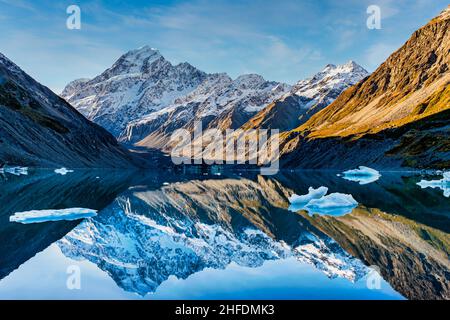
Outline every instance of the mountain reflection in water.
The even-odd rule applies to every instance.
[[[37,171],[25,176],[0,179],[0,279],[6,278],[12,272],[52,244],[56,244],[65,256],[74,260],[90,261],[108,274],[123,290],[143,296],[154,292],[172,276],[184,280],[206,269],[224,269],[231,265],[259,268],[269,261],[292,259],[312,266],[330,278],[343,278],[354,284],[371,273],[370,265],[378,267],[383,278],[404,297],[412,299],[449,299],[450,262],[449,255],[450,201],[435,189],[422,189],[415,184],[422,178],[408,174],[386,173],[376,182],[364,185],[342,179],[330,172],[284,172],[275,176],[265,177],[253,172],[224,172],[220,175],[160,172],[113,172],[107,171],[75,172],[62,177],[45,171]],[[304,211],[290,212],[288,198],[293,194],[306,194],[309,187],[315,187],[328,186],[329,193],[338,192],[352,195],[359,204],[350,214],[338,217],[309,214]],[[18,211],[62,208],[81,207],[99,210],[98,216],[76,222],[52,222],[35,225],[20,225],[9,222],[9,216]]]

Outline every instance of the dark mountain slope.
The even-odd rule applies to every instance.
[[[67,166],[72,168],[89,167],[128,167],[136,165],[136,160],[128,151],[120,146],[111,134],[99,126],[90,122],[64,100],[45,87],[35,81],[12,62],[0,53],[0,163],[8,163],[14,165],[45,167]]]

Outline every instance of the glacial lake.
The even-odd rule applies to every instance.
[[[422,180],[439,180],[443,176],[404,172],[382,172],[378,180],[363,184],[345,179],[335,171],[283,171],[273,176],[261,176],[258,171],[235,171],[186,169],[175,171],[142,171],[78,170],[61,175],[51,170],[29,170],[27,175],[0,174],[0,299],[450,299],[450,235],[450,198],[444,196],[445,187],[423,188],[416,184]],[[288,199],[293,195],[306,195],[310,187],[317,188],[328,187],[328,193],[350,194],[358,204],[343,215],[320,214],[293,207]],[[23,224],[9,221],[14,213],[24,210],[83,208],[99,210],[97,216],[79,220]]]

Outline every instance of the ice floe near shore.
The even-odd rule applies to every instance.
[[[292,195],[289,199],[290,203],[289,210],[296,212],[300,210],[305,210],[310,214],[341,216],[350,213],[354,208],[358,206],[358,202],[350,194],[334,193],[327,195],[328,189],[327,187],[320,187],[317,189],[310,187],[308,190],[308,194],[304,195]]]
[[[63,167],[64,168],[56,169],[55,168],[54,172],[61,175],[66,175],[67,173],[71,173],[75,171],[71,170],[69,170]]]
[[[350,181],[359,182],[360,185],[363,185],[371,183],[377,181],[381,176],[381,175],[377,170],[367,167],[363,166],[359,166],[359,168],[357,169],[350,170],[343,172],[342,178]]]
[[[430,187],[431,188],[438,188],[442,190],[445,197],[450,197],[450,172],[442,172],[443,178],[439,180],[422,180],[416,184],[422,188],[422,189]]]
[[[97,216],[97,210],[88,209],[82,208],[70,208],[58,210],[54,209],[48,210],[34,210],[21,212],[17,212],[10,217],[10,222],[16,222],[24,224],[39,223],[53,221],[58,221],[65,220],[69,221],[92,217]]]

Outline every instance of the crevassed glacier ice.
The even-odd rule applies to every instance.
[[[42,210],[34,210],[21,212],[17,212],[10,217],[10,222],[16,222],[24,224],[39,223],[51,221],[58,221],[65,220],[69,221],[92,217],[97,216],[97,210],[88,209],[84,208],[69,208],[65,209],[56,210],[58,209]]]
[[[333,193],[318,199],[313,199],[306,204],[305,208],[310,214],[315,213],[322,215],[327,215],[340,216],[345,215],[352,212],[353,209],[358,206],[358,202],[354,199],[352,195],[348,194],[337,193]]]
[[[450,172],[442,172],[443,178],[439,180],[422,180],[416,184],[422,188],[422,189],[430,187],[431,188],[438,188],[442,190],[443,192],[444,197],[450,197]]]
[[[329,188],[322,186],[316,189],[312,188],[314,187],[309,187],[308,192],[308,194],[299,196],[299,195],[294,194],[289,198],[289,202],[292,204],[305,204],[309,202],[311,200],[320,198],[327,194]]]
[[[360,185],[363,185],[371,183],[377,181],[381,176],[381,175],[377,170],[367,167],[363,166],[359,166],[359,168],[357,169],[350,170],[343,172],[343,179],[349,180],[350,181],[359,182]]]
[[[68,173],[74,172],[73,170],[69,170],[63,167],[64,168],[56,169],[55,168],[54,172],[61,175],[66,175]]]

